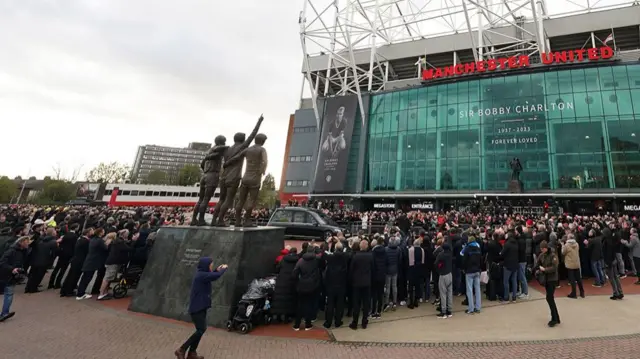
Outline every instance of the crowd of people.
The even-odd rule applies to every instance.
[[[561,323],[554,298],[560,280],[567,280],[572,289],[569,298],[586,297],[582,278],[593,278],[593,287],[600,287],[610,283],[613,301],[625,298],[620,280],[628,275],[638,276],[636,284],[640,282],[640,243],[638,239],[639,219],[625,215],[606,214],[591,216],[552,215],[548,213],[536,216],[481,211],[470,212],[349,212],[361,221],[363,228],[357,236],[346,238],[340,234],[330,237],[326,243],[303,243],[301,248],[285,248],[276,260],[279,270],[272,309],[278,320],[294,321],[294,330],[299,330],[304,319],[306,329],[310,329],[319,311],[325,309],[325,328],[343,325],[344,316],[351,317],[350,329],[366,328],[369,320],[379,318],[383,312],[406,305],[410,310],[429,300],[437,307],[439,318],[452,318],[452,296],[465,296],[466,313],[471,315],[481,313],[483,299],[505,303],[529,299],[528,282],[535,279],[544,287],[550,310],[550,328]],[[365,231],[369,218],[380,218],[387,223],[381,231]],[[481,283],[485,284],[482,294]]]
[[[436,307],[440,318],[452,318],[454,296],[465,296],[466,314],[482,313],[482,300],[509,302],[528,299],[528,281],[536,279],[544,286],[551,313],[550,327],[560,323],[553,294],[560,280],[567,280],[572,288],[569,298],[585,297],[583,278],[593,278],[593,286],[600,287],[610,283],[613,300],[624,299],[620,278],[636,274],[640,285],[640,243],[638,239],[638,219],[627,215],[604,214],[591,216],[574,216],[563,214],[524,215],[483,209],[431,212],[374,211],[360,212],[346,209],[342,202],[319,207],[338,222],[358,223],[359,234],[346,239],[340,232],[321,243],[304,243],[298,248],[285,248],[277,261],[278,274],[272,310],[281,321],[294,321],[294,329],[310,329],[320,309],[325,311],[325,327],[341,326],[345,317],[351,317],[351,329],[366,328],[369,321],[401,306],[411,309],[429,301]],[[25,293],[37,293],[44,288],[60,290],[60,296],[86,300],[97,294],[99,300],[110,299],[109,285],[115,278],[120,268],[126,265],[144,266],[156,232],[160,226],[188,224],[190,209],[165,207],[117,208],[99,207],[76,207],[50,208],[27,205],[0,207],[0,244],[0,288],[4,293],[4,303],[0,317],[1,322],[15,315],[10,310],[16,284],[25,282]],[[253,216],[268,218],[271,211],[258,209]],[[42,283],[47,271],[51,271],[48,283]]]

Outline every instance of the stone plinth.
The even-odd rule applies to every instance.
[[[521,181],[516,180],[512,180],[511,182],[510,180],[508,187],[508,191],[511,193],[523,193],[523,185]]]
[[[152,250],[138,286],[133,295],[129,310],[169,318],[187,321],[191,320],[188,310],[191,284],[196,270],[196,266],[200,257],[212,257],[215,265],[228,264],[229,268],[221,278],[213,283],[212,306],[208,316],[208,324],[215,327],[224,328],[231,311],[235,310],[238,301],[246,290],[252,279],[273,274],[275,259],[284,246],[284,228],[262,227],[241,229],[206,227],[163,227],[159,230]]]

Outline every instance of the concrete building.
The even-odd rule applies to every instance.
[[[311,94],[291,116],[281,186],[281,200],[314,198],[320,200],[342,198],[361,208],[427,207],[443,208],[477,198],[509,198],[539,202],[556,199],[593,207],[594,199],[604,199],[597,208],[613,210],[640,199],[640,37],[640,3],[621,0],[605,6],[588,2],[559,0],[549,1],[512,0],[481,2],[466,0],[453,0],[445,7],[419,8],[388,2],[344,3],[319,15],[309,11],[321,0],[305,0],[313,6],[305,6],[300,18],[303,49],[303,87]],[[519,188],[511,188],[511,159],[518,156],[523,167]]]
[[[153,145],[149,145],[139,146],[132,170],[131,181],[135,183],[142,183],[151,171],[161,171],[167,173],[176,173],[183,167],[188,164],[197,165],[199,166],[201,161],[212,146],[208,143],[190,143],[188,147],[181,148]]]

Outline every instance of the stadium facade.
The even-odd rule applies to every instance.
[[[429,10],[415,8],[416,1],[384,1],[352,2],[332,7],[335,17],[332,22],[309,0],[300,18],[304,55],[303,76],[310,95],[291,117],[281,184],[282,200],[313,197],[318,199],[343,198],[358,208],[437,208],[474,198],[511,198],[538,205],[548,200],[567,201],[564,206],[595,207],[604,210],[637,211],[640,204],[640,7],[637,1],[619,1],[602,8],[583,7],[553,16],[543,1],[490,1],[484,3],[465,0],[449,1],[450,6]],[[522,162],[522,194],[508,189],[511,176],[510,160],[516,156]],[[430,30],[433,19],[452,26],[436,34],[422,30],[425,23]],[[553,0],[556,10],[566,10],[580,1]],[[393,5],[406,2],[410,11],[394,16]],[[317,40],[329,36],[328,45]],[[311,53],[312,44],[322,52]],[[389,35],[395,29],[405,35]],[[320,22],[324,30],[312,28]]]

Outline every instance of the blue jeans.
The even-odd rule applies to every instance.
[[[527,263],[525,262],[521,262],[523,263],[519,263],[518,280],[520,283],[521,289],[521,293],[524,295],[528,295],[528,285],[526,277],[526,267]]]
[[[515,300],[517,293],[517,270],[513,271],[508,270],[507,268],[503,268],[503,277],[504,295],[503,300],[509,300],[509,285],[511,285],[511,291],[512,295],[511,300]]]
[[[2,311],[0,315],[7,315],[9,312],[13,301],[14,293],[14,285],[6,285],[5,289],[4,290],[4,299],[3,304]]]
[[[480,273],[472,273],[470,274],[466,274],[466,292],[468,300],[468,312],[481,311],[481,300],[480,277]]]
[[[602,259],[597,261],[591,261],[592,270],[594,274],[595,278],[595,284],[598,285],[603,285],[605,282],[605,278],[603,268],[603,263]]]

